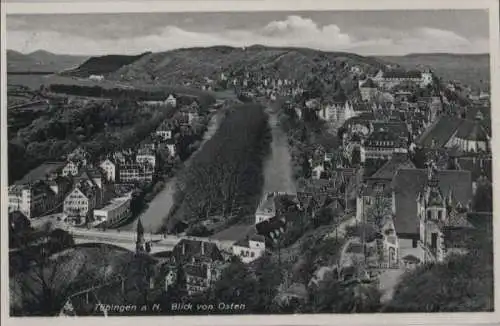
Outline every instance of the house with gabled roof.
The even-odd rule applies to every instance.
[[[256,235],[249,236],[236,242],[232,247],[233,255],[237,256],[241,259],[243,263],[249,263],[263,256],[266,250],[265,236],[254,234]]]
[[[69,160],[63,168],[62,171],[62,175],[65,176],[74,176],[78,175],[80,170],[83,166],[83,164],[79,161],[75,161]]]
[[[22,184],[16,184],[9,186],[8,191],[8,212],[19,211],[29,218],[40,216],[48,210],[52,209],[56,203],[56,195],[46,182],[41,180],[39,180],[32,183]]]
[[[372,100],[375,96],[378,90],[378,85],[370,78],[369,78],[364,81],[360,81],[359,84],[359,88],[361,96],[362,101],[368,101]]]
[[[108,157],[101,162],[99,166],[103,171],[105,175],[106,180],[113,182],[115,182],[116,181],[118,177],[118,173],[119,165],[115,163],[114,159],[110,157]]]
[[[223,255],[215,243],[197,240],[185,239],[181,239],[176,245],[173,250],[173,255],[180,264],[185,274],[186,280],[186,289],[189,295],[205,291],[211,287],[220,277],[222,269],[225,263]]]
[[[87,218],[91,216],[93,209],[98,205],[98,188],[96,185],[85,180],[81,180],[74,184],[73,188],[66,197],[63,204],[63,211],[66,216],[68,222],[76,224],[81,224],[87,221]]]
[[[159,126],[155,132],[155,136],[156,136],[165,141],[172,138],[175,132],[176,128],[175,124],[174,122],[170,120],[166,120]]]

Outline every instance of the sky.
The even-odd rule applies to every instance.
[[[484,10],[435,10],[389,11],[380,11],[241,12],[221,13],[140,13],[118,14],[58,14],[36,15],[8,15],[6,22],[7,30],[6,39],[8,48],[24,53],[32,52],[40,49],[61,54],[88,55],[117,54],[136,54],[148,51],[158,52],[179,48],[221,45],[240,46],[256,45],[306,47],[327,51],[344,51],[367,55],[402,55],[410,53],[489,53],[489,33],[488,12]]]

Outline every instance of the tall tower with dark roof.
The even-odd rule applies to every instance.
[[[136,231],[137,236],[136,243],[136,251],[143,251],[145,250],[144,243],[145,245],[144,234],[144,228],[142,224],[140,217],[138,220]]]

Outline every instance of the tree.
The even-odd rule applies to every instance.
[[[382,228],[385,221],[388,217],[392,216],[392,201],[386,197],[381,194],[377,194],[374,199],[373,203],[368,207],[366,214],[366,221],[373,224],[376,228],[380,230]]]
[[[449,256],[444,262],[439,263],[422,265],[413,271],[404,275],[395,290],[391,301],[384,307],[383,311],[390,312],[470,312],[493,311],[494,307],[493,266],[493,244],[492,221],[490,220],[487,227],[469,231],[466,240],[466,247],[470,252],[466,254]]]
[[[230,302],[236,304],[243,304],[247,307],[253,307],[256,293],[256,281],[246,265],[242,263],[238,257],[234,257],[229,266],[224,269],[220,279],[215,283],[213,293],[212,292],[213,299],[218,302]]]
[[[19,300],[16,304],[11,304],[14,314],[31,315],[43,315],[47,316],[54,315],[59,312],[66,299],[73,291],[71,282],[65,282],[66,278],[66,274],[70,274],[64,262],[53,258],[52,255],[74,244],[72,236],[65,231],[58,229],[52,231],[51,223],[47,223],[42,230],[38,237],[45,243],[37,246],[29,243],[25,243],[18,252],[18,257],[29,265],[28,269],[16,272],[14,277],[11,281],[13,284],[12,291],[12,295]],[[73,266],[73,270],[71,274],[78,271],[78,266]]]
[[[483,182],[478,184],[475,195],[474,194],[473,205],[474,211],[481,212],[493,212],[493,196],[492,198],[493,191],[492,186],[490,182]]]
[[[190,236],[194,236],[205,237],[209,236],[213,233],[211,231],[207,229],[207,227],[200,223],[190,225],[186,231],[186,235]]]
[[[355,149],[354,147],[352,154],[351,163],[353,166],[357,166],[357,165],[361,164],[361,152],[359,148],[360,147],[356,147]]]
[[[317,287],[313,288],[310,294],[311,309],[313,313],[356,313],[377,312],[380,308],[380,301],[381,295],[376,286],[370,283],[359,280],[347,281],[340,281],[334,273],[321,282]]]
[[[273,305],[273,301],[278,291],[278,287],[281,282],[281,273],[277,264],[272,259],[271,255],[265,255],[254,262],[254,268],[256,280],[255,290],[256,294],[255,301],[251,311],[254,313],[270,313]]]

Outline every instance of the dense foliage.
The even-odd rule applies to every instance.
[[[210,299],[215,302],[222,302],[240,304],[244,304],[246,309],[238,313],[255,313],[262,314],[274,312],[275,306],[273,301],[278,292],[278,287],[281,281],[280,273],[277,265],[273,262],[269,256],[266,255],[254,261],[251,265],[245,265],[235,256],[228,267],[224,269],[220,279],[215,284],[210,296]]]
[[[236,107],[228,113],[215,135],[206,143],[179,176],[176,197],[179,206],[183,214],[182,219],[204,219],[217,214],[225,217],[231,214],[234,208],[241,207],[253,210],[257,199],[260,195],[263,179],[262,170],[264,157],[267,151],[270,138],[266,115],[261,107],[255,104],[244,104]]]
[[[490,221],[489,225],[481,226],[477,229],[470,232],[465,240],[469,251],[466,255],[452,256],[442,263],[424,265],[404,276],[395,291],[392,301],[385,307],[385,311],[398,312],[442,312],[493,311],[494,304],[493,299],[493,243],[492,226]]]
[[[141,107],[134,102],[122,101],[116,103],[95,101],[87,103],[77,102],[69,104],[52,105],[49,114],[44,115],[32,121],[30,125],[19,130],[14,138],[9,140],[9,182],[19,179],[31,169],[46,161],[59,160],[80,145],[84,145],[93,155],[97,155],[133,146],[149,135],[166,118],[174,112],[172,108],[153,110]]]
[[[67,75],[82,77],[87,77],[91,75],[101,75],[113,72],[126,65],[130,64],[151,52],[147,52],[145,53],[133,56],[121,55],[108,55],[97,57],[92,57],[87,60],[80,65],[77,69],[66,72]]]

